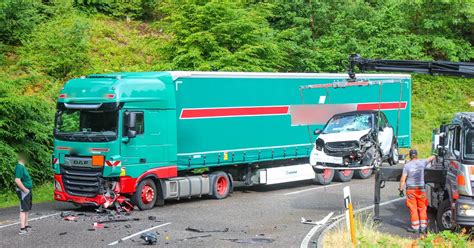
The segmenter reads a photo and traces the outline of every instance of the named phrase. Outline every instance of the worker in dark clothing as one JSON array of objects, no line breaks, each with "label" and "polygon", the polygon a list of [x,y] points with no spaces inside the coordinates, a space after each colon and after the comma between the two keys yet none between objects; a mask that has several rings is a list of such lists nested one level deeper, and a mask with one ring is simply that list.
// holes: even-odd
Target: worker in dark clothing
[{"label": "worker in dark clothing", "polygon": [[26,159],[25,155],[21,154],[18,157],[18,163],[15,168],[15,182],[17,187],[16,192],[20,201],[20,235],[27,234],[32,229],[28,224],[28,214],[32,207],[32,180],[26,168]]},{"label": "worker in dark clothing", "polygon": [[424,172],[425,168],[429,167],[431,163],[436,157],[432,156],[426,159],[418,159],[418,155],[416,150],[410,150],[409,153],[410,160],[404,167],[399,188],[400,194],[403,195],[403,191],[406,183],[406,194],[407,198],[406,203],[410,213],[411,226],[406,230],[415,233],[419,232],[423,233],[427,232],[428,223],[427,210],[428,202],[425,190]]}]

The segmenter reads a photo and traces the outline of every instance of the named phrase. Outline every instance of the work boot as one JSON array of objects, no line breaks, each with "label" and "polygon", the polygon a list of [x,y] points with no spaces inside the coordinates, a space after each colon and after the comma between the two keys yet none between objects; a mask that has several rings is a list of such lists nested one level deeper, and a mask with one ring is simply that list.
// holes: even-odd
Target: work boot
[{"label": "work boot", "polygon": [[415,229],[411,227],[410,227],[406,229],[408,231],[406,232],[415,233],[419,233],[419,229]]},{"label": "work boot", "polygon": [[420,233],[423,234],[427,234],[428,229],[426,228],[428,227],[424,227],[420,228]]}]

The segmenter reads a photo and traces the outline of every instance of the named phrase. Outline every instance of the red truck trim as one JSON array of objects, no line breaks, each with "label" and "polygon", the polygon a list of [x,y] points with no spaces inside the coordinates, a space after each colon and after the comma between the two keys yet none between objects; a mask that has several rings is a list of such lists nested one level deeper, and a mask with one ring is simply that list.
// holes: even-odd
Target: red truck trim
[{"label": "red truck trim", "polygon": [[182,110],[180,117],[182,119],[207,118],[235,117],[253,116],[272,115],[285,115],[289,114],[289,106],[259,106],[257,107],[234,107],[212,108],[183,109]]},{"label": "red truck trim", "polygon": [[357,104],[357,111],[374,110],[378,110],[380,106],[381,111],[382,110],[396,110],[400,108],[401,109],[406,109],[407,103],[408,102],[381,102],[380,104],[378,103],[361,103]]},{"label": "red truck trim", "polygon": [[120,177],[120,193],[125,194],[129,194],[134,193],[137,185],[142,179],[148,176],[153,175],[161,179],[168,178],[177,177],[177,167],[178,166],[174,165],[172,166],[162,167],[156,168],[149,170],[137,178],[133,178],[129,176],[126,176]]},{"label": "red truck trim", "polygon": [[90,198],[86,197],[72,196],[66,193],[65,190],[64,185],[62,181],[62,176],[58,174],[55,174],[54,177],[55,180],[58,181],[62,189],[62,191],[57,191],[55,188],[54,195],[54,199],[58,201],[63,201],[72,202],[80,204],[90,204],[101,205],[105,203],[106,201],[105,197],[101,195],[97,195],[96,197]]}]

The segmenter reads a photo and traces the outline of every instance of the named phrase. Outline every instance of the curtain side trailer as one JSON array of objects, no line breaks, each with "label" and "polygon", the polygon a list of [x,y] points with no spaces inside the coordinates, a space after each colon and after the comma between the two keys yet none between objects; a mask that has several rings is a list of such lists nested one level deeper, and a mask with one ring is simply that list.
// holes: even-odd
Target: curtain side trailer
[{"label": "curtain side trailer", "polygon": [[385,84],[362,87],[323,88],[302,93],[299,88],[306,85],[329,84],[347,81],[347,74],[284,73],[181,72],[148,72],[144,73],[123,73],[97,74],[71,80],[66,83],[58,98],[54,135],[54,151],[52,161],[55,174],[55,200],[83,204],[102,205],[118,197],[129,197],[141,209],[148,209],[169,199],[175,199],[209,195],[219,199],[224,198],[231,192],[234,181],[243,181],[246,185],[259,184],[272,184],[303,180],[314,179],[315,175],[308,161],[314,139],[313,130],[321,127],[332,115],[342,111],[359,110],[382,110],[390,123],[398,128],[398,142],[400,147],[410,147],[411,79],[409,75],[397,74],[359,74],[358,78],[365,80],[396,80],[398,84]]}]

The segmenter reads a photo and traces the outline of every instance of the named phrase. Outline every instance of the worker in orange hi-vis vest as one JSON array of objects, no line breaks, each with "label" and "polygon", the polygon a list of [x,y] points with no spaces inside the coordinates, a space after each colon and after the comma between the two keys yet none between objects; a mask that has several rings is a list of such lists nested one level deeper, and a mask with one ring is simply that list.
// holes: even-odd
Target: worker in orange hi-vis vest
[{"label": "worker in orange hi-vis vest", "polygon": [[418,155],[416,150],[410,150],[409,153],[410,160],[404,167],[399,187],[400,195],[403,196],[403,191],[406,182],[406,196],[407,198],[406,203],[410,213],[411,226],[407,230],[408,232],[419,233],[427,233],[428,222],[427,211],[428,202],[425,190],[424,172],[425,168],[429,167],[431,163],[436,157],[432,156],[426,159],[418,159]]}]

